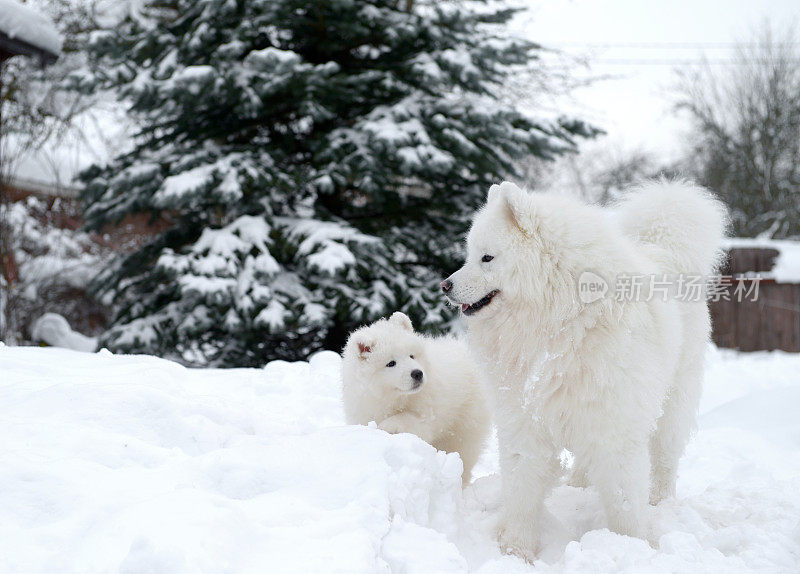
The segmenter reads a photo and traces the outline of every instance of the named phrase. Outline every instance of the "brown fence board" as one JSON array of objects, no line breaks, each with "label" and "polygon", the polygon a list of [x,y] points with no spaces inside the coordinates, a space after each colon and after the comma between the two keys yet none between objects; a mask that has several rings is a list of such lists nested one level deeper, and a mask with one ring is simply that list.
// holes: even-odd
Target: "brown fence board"
[{"label": "brown fence board", "polygon": [[[759,284],[758,300],[735,300],[733,284],[728,287],[729,301],[722,300],[710,302],[713,331],[712,338],[718,347],[733,348],[741,351],[780,350],[800,353],[800,283],[777,283],[772,279],[762,279]],[[732,248],[723,271],[724,275],[736,276],[747,273],[770,273],[779,252],[774,248]]]}]

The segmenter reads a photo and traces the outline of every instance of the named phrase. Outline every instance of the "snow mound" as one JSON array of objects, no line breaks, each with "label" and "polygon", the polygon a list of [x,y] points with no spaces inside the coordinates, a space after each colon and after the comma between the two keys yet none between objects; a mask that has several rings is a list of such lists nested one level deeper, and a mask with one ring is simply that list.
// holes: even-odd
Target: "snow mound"
[{"label": "snow mound", "polygon": [[[271,363],[265,370],[192,371],[166,361],[145,357],[79,354],[63,350],[2,347],[0,351],[0,372],[7,373],[0,384],[1,432],[6,447],[0,453],[0,571],[137,572],[265,572],[390,572],[392,563],[417,564],[420,572],[446,564],[465,565],[459,552],[445,539],[461,495],[459,457],[438,451],[411,435],[391,436],[374,428],[339,426],[338,356],[330,352],[314,356],[309,364]],[[406,550],[419,544],[410,561]]]},{"label": "snow mound", "polygon": [[85,352],[93,352],[97,349],[98,343],[97,338],[86,336],[73,330],[66,318],[59,314],[55,313],[46,313],[33,323],[31,330],[31,335],[34,341],[40,341],[52,346]]},{"label": "snow mound", "polygon": [[60,53],[62,45],[62,39],[52,22],[46,17],[38,12],[14,0],[0,0],[0,31],[12,39],[17,39],[55,55]]},{"label": "snow mound", "polygon": [[263,369],[193,370],[153,357],[79,353],[62,349],[14,348],[0,346],[0,550],[0,571],[59,572],[450,572],[510,573],[519,572],[796,572],[800,566],[800,423],[794,415],[800,396],[800,356],[777,353],[738,354],[713,352],[698,432],[683,460],[677,498],[652,509],[655,544],[610,533],[595,491],[561,485],[549,499],[543,555],[532,565],[499,551],[493,536],[501,499],[495,447],[475,467],[480,478],[462,492],[460,485],[461,462],[457,455],[439,452],[412,435],[389,435],[376,428],[345,426],[340,404],[339,355],[324,351],[301,363],[272,362]]}]

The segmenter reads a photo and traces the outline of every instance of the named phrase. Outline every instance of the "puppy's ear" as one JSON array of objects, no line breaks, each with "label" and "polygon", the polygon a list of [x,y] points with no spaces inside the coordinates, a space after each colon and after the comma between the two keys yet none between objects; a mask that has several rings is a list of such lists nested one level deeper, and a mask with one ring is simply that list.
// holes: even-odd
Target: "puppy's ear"
[{"label": "puppy's ear", "polygon": [[490,189],[490,198],[493,197],[497,200],[504,202],[508,214],[513,223],[525,234],[529,235],[533,233],[536,227],[536,219],[529,194],[521,189],[516,185],[510,182],[503,182],[502,184],[492,186],[492,188],[498,188],[494,192]]},{"label": "puppy's ear", "polygon": [[401,312],[396,312],[391,315],[388,321],[393,324],[402,328],[408,331],[413,332],[413,326],[411,321],[408,316]]},{"label": "puppy's ear", "polygon": [[524,191],[520,189],[514,182],[504,181],[499,184],[494,184],[490,186],[487,196],[487,203],[492,203],[498,199],[503,198],[510,193],[517,193],[527,195]]},{"label": "puppy's ear", "polygon": [[501,185],[495,184],[490,186],[487,197],[487,203],[492,203],[500,196]]},{"label": "puppy's ear", "polygon": [[375,342],[370,340],[362,339],[356,341],[356,345],[358,349],[359,353],[359,359],[366,360],[369,356],[375,349]]}]

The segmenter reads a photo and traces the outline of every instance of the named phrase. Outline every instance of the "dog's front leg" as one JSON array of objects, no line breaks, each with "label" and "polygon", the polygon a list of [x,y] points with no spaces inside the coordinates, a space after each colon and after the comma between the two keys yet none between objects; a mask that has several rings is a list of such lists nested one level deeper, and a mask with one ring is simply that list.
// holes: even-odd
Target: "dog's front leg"
[{"label": "dog's front leg", "polygon": [[647,519],[649,478],[649,460],[646,442],[629,440],[616,442],[610,437],[605,440],[598,440],[589,470],[591,480],[597,487],[606,511],[609,528],[614,532],[635,537],[646,538],[649,532]]},{"label": "dog's front leg", "polygon": [[438,437],[435,427],[429,423],[427,419],[409,411],[405,411],[389,417],[378,424],[378,428],[391,434],[406,433],[414,434],[430,444],[434,443]]},{"label": "dog's front leg", "polygon": [[505,439],[499,431],[500,460],[503,501],[503,513],[499,527],[499,541],[502,548],[532,562],[539,551],[541,534],[540,525],[545,498],[552,488],[560,473],[560,464],[551,441],[541,433],[537,437],[525,436],[524,444],[520,444],[520,435],[516,434],[516,440]]}]

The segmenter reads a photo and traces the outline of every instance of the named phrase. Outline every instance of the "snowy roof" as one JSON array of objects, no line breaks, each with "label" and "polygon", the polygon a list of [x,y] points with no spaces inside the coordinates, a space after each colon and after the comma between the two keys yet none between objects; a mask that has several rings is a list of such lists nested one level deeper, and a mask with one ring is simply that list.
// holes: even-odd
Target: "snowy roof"
[{"label": "snowy roof", "polygon": [[62,45],[62,38],[52,22],[45,16],[31,8],[14,0],[0,0],[0,32],[9,38],[30,47],[54,57],[60,53]]},{"label": "snowy roof", "polygon": [[772,269],[767,273],[761,273],[762,277],[769,277],[779,283],[795,283],[800,282],[800,241],[753,238],[728,238],[725,244],[725,248],[752,248],[773,249],[779,252]]},{"label": "snowy roof", "polygon": [[4,182],[7,187],[14,188],[22,192],[54,197],[73,198],[78,196],[79,190],[75,187],[54,182],[41,180],[36,178],[29,178],[17,177],[12,175]]}]

